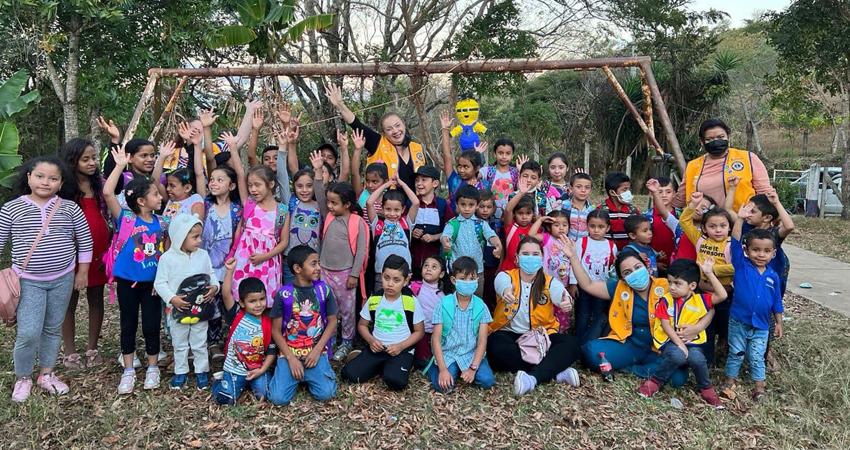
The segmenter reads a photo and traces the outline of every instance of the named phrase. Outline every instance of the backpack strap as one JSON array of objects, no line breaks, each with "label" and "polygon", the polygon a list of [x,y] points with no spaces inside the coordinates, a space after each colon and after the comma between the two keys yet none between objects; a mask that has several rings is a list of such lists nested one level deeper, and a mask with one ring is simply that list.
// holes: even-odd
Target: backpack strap
[{"label": "backpack strap", "polygon": [[[365,247],[367,251],[370,247],[370,235],[368,232],[369,227],[361,216],[356,214],[350,214],[348,221],[348,237],[351,251],[353,255],[356,255],[357,249],[357,241],[361,224],[363,225],[363,229],[366,230],[365,236]],[[366,293],[365,277],[360,277],[360,288],[361,294],[365,299]],[[368,256],[363,259],[362,267],[359,268],[361,274],[366,272],[369,258]],[[353,268],[352,269],[352,273],[356,272],[358,268]]]},{"label": "backpack strap", "polygon": [[516,233],[519,227],[514,223],[513,222],[506,238],[505,245],[508,246],[512,238]]},{"label": "backpack strap", "polygon": [[437,212],[438,210],[439,225],[444,228],[446,221],[445,219],[446,215],[446,211],[448,207],[448,204],[446,200],[440,197],[436,197]]},{"label": "backpack strap", "polygon": [[135,214],[128,208],[124,208],[122,212],[118,225],[118,232],[114,235],[112,244],[107,252],[103,257],[103,261],[106,271],[110,292],[110,303],[114,303],[116,299],[116,289],[114,285],[114,267],[117,260],[118,256],[132,235],[133,230],[135,223]]},{"label": "backpack strap", "polygon": [[[329,292],[329,288],[324,281],[319,280],[314,282],[314,290],[319,303],[319,311],[323,322],[323,326],[327,327],[327,313],[326,308],[327,296]],[[326,355],[329,360],[332,358],[332,346],[330,338],[326,345]]]},{"label": "backpack strap", "polygon": [[579,260],[581,260],[585,254],[587,250],[587,248],[589,236],[585,236],[580,239],[580,244],[578,249],[578,254]]},{"label": "backpack strap", "polygon": [[410,330],[411,335],[414,331],[414,325],[413,321],[415,309],[415,301],[412,296],[403,294],[401,297],[403,309],[406,317],[409,330]]},{"label": "backpack strap", "polygon": [[228,335],[226,340],[225,349],[225,353],[227,353],[227,349],[229,349],[233,333],[237,329],[238,325],[244,317],[245,311],[240,308],[235,317],[229,329]]},{"label": "backpack strap", "polygon": [[423,283],[422,281],[414,281],[410,283],[410,288],[414,295],[418,296],[421,290]]},{"label": "backpack strap", "polygon": [[241,239],[244,234],[245,230],[245,220],[250,218],[252,216],[257,204],[252,198],[246,199],[246,200],[241,220],[242,228],[237,236],[234,237],[231,244],[231,248],[225,260],[230,258],[234,256],[235,250],[238,243]]},{"label": "backpack strap", "polygon": [[268,315],[264,314],[261,317],[261,326],[263,334],[264,350],[267,351],[270,345],[272,337],[272,319]]},{"label": "backpack strap", "polygon": [[613,263],[615,260],[616,256],[614,252],[615,245],[613,240],[608,240],[609,247],[610,253],[610,261]]},{"label": "backpack strap", "polygon": [[281,287],[275,297],[279,297],[282,304],[282,320],[283,318],[282,326],[286,327],[292,316],[292,310],[294,293],[293,284],[288,284]]},{"label": "backpack strap", "polygon": [[282,203],[278,201],[277,205],[275,227],[275,240],[279,243],[280,238],[287,216],[289,210],[287,204]]}]

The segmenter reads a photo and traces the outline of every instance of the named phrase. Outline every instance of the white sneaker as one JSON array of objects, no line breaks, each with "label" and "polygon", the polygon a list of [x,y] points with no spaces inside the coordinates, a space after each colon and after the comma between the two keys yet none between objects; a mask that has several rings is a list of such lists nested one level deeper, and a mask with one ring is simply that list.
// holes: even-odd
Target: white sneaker
[{"label": "white sneaker", "polygon": [[576,369],[570,367],[556,375],[556,381],[559,383],[566,383],[573,387],[579,387],[580,383],[580,379],[579,374]]},{"label": "white sneaker", "polygon": [[529,392],[535,388],[537,380],[532,376],[521,370],[517,372],[514,382],[513,391],[514,395],[521,396]]},{"label": "white sneaker", "polygon": [[[139,368],[141,367],[141,363],[137,355],[137,354],[134,353],[133,358],[133,367],[135,368]],[[125,367],[124,366],[123,355],[119,353],[118,357],[118,361],[119,365],[123,368],[127,368]]]}]

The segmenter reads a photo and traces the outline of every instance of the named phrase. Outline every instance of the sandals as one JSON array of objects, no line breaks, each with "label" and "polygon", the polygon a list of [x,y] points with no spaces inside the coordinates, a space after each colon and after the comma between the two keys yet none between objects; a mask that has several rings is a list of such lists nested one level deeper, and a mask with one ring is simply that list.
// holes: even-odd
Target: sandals
[{"label": "sandals", "polygon": [[86,363],[82,359],[79,354],[73,353],[65,356],[63,361],[63,365],[70,370],[78,370],[86,367]]},{"label": "sandals", "polygon": [[102,365],[103,361],[97,349],[86,350],[85,357],[85,366],[88,368],[92,368]]},{"label": "sandals", "polygon": [[767,396],[767,393],[764,391],[753,390],[752,393],[752,399],[755,403],[759,403],[764,400]]}]

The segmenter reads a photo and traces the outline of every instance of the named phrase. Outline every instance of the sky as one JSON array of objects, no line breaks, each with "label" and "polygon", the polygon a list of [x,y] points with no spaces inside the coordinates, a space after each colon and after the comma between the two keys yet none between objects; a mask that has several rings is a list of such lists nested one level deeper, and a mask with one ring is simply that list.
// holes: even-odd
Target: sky
[{"label": "sky", "polygon": [[745,20],[751,19],[755,12],[761,10],[781,10],[787,7],[792,2],[789,0],[694,0],[691,5],[691,9],[702,11],[712,8],[728,13],[733,27],[742,26]]}]

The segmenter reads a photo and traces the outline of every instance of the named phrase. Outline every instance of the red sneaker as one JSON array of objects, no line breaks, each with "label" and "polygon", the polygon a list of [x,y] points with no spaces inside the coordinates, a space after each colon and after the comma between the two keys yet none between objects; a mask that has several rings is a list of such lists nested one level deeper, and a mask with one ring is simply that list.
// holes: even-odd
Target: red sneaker
[{"label": "red sneaker", "polygon": [[702,389],[700,392],[701,397],[709,404],[713,406],[717,409],[723,409],[724,405],[717,394],[715,390],[712,386]]},{"label": "red sneaker", "polygon": [[656,394],[660,389],[660,384],[652,378],[649,378],[641,385],[637,391],[639,395],[646,398],[650,398]]}]

